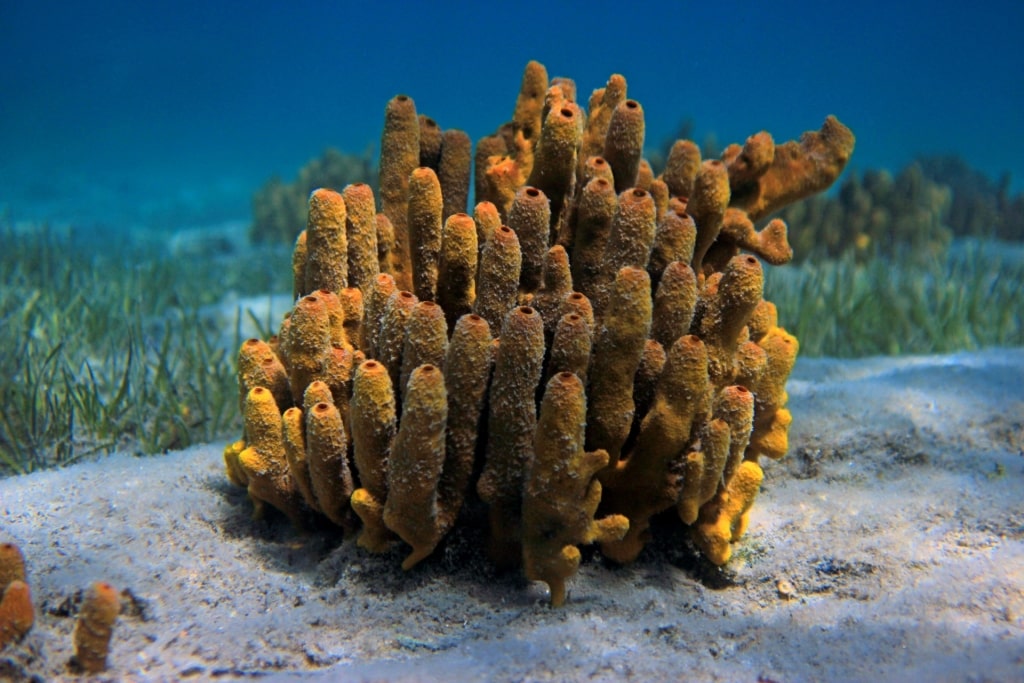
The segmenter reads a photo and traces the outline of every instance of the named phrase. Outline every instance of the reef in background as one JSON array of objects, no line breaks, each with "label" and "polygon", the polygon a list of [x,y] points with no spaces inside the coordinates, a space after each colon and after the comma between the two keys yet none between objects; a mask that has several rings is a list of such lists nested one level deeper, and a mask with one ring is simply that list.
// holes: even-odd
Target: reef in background
[{"label": "reef in background", "polygon": [[[511,122],[473,146],[464,132],[441,128],[417,113],[412,99],[402,94],[388,102],[381,148],[379,197],[364,183],[314,191],[309,198],[307,228],[297,239],[293,262],[295,305],[272,340],[247,340],[239,353],[240,406],[245,418],[245,437],[225,450],[228,477],[247,489],[259,512],[269,504],[302,526],[312,512],[359,536],[360,546],[378,553],[401,541],[412,549],[403,564],[407,570],[429,555],[456,523],[467,497],[478,497],[489,508],[489,555],[501,567],[522,566],[528,578],[548,583],[553,605],[565,600],[565,583],[578,569],[581,545],[598,542],[606,556],[623,564],[637,558],[649,536],[652,516],[672,512],[712,563],[725,564],[743,532],[763,475],[758,459],[785,455],[790,421],[784,385],[797,355],[797,340],[779,326],[774,305],[763,300],[762,261],[779,266],[793,258],[784,221],[774,220],[757,232],[753,222],[831,185],[853,153],[854,135],[834,117],[797,140],[778,146],[765,131],[707,161],[688,139],[675,143],[658,178],[643,159],[644,119],[641,103],[627,97],[625,79],[616,74],[581,107],[572,80],[549,79],[543,66],[533,61],[526,68]],[[471,181],[478,203],[466,214]]]},{"label": "reef in background", "polygon": [[905,254],[911,259],[927,259],[936,257],[947,249],[954,236],[948,222],[952,193],[949,188],[926,178],[917,163],[908,166],[894,178],[888,171],[869,170],[861,176],[854,174],[844,180],[836,197],[817,197],[785,208],[779,215],[790,228],[790,238],[798,260],[820,258],[836,258],[851,252],[862,261],[881,255]]},{"label": "reef in background", "polygon": [[1012,241],[1024,241],[1024,194],[1010,195],[1008,174],[995,183],[957,157],[923,157],[908,165],[895,176],[884,170],[870,170],[846,177],[835,197],[817,197],[787,207],[777,215],[790,227],[790,240],[798,260],[820,257],[833,258],[851,254],[862,262],[880,256],[898,256],[902,259],[930,260],[944,253],[955,237],[995,238]]},{"label": "reef in background", "polygon": [[1011,177],[1009,173],[1002,174],[998,181],[993,181],[981,172],[971,167],[961,157],[951,156],[923,156],[916,161],[921,167],[923,176],[930,181],[947,186],[952,194],[948,218],[948,223],[955,236],[988,237],[1014,241],[1024,241],[1024,193],[1010,194]]},{"label": "reef in background", "polygon": [[357,156],[343,153],[333,148],[327,148],[319,158],[313,159],[301,168],[296,179],[289,183],[277,177],[271,178],[252,196],[253,221],[249,231],[251,242],[258,243],[291,242],[305,225],[308,196],[313,190],[322,187],[343,187],[348,184],[358,182],[369,182],[377,175],[368,155]]}]

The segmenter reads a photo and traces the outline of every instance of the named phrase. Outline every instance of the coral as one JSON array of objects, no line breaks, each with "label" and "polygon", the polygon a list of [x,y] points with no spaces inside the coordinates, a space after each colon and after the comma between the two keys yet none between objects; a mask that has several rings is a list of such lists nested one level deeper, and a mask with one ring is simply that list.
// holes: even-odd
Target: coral
[{"label": "coral", "polygon": [[107,582],[94,582],[85,593],[72,636],[74,651],[74,665],[87,673],[99,673],[107,669],[107,658],[114,625],[121,609],[119,592]]},{"label": "coral", "polygon": [[[650,537],[652,516],[674,510],[708,560],[723,564],[742,533],[762,478],[758,458],[785,454],[790,423],[784,387],[799,345],[778,324],[776,308],[763,300],[763,261],[777,266],[793,257],[783,220],[756,231],[754,221],[832,183],[852,153],[853,134],[831,116],[819,131],[779,146],[763,131],[716,159],[703,160],[692,141],[673,145],[664,175],[656,176],[643,158],[644,112],[618,74],[590,98],[589,113],[575,101],[576,86],[567,79],[549,80],[542,64],[528,64],[511,121],[480,141],[471,156],[465,139],[417,113],[412,98],[401,94],[387,103],[382,143],[380,204],[375,215],[368,186],[315,190],[310,197],[307,227],[296,242],[293,263],[296,303],[274,340],[244,342],[238,359],[245,437],[224,452],[228,478],[247,488],[257,508],[277,507],[299,526],[314,511],[347,531],[361,522],[357,544],[374,553],[404,546],[406,571],[430,556],[460,519],[468,501],[487,510],[490,558],[501,568],[521,567],[528,578],[548,583],[552,605],[563,603],[585,544],[599,543],[605,555],[620,563],[634,560]],[[464,205],[472,181],[477,195],[471,215]]]},{"label": "coral", "polygon": [[0,651],[10,643],[21,638],[30,630],[34,622],[34,609],[31,599],[31,592],[26,582],[24,558],[19,548],[11,543],[1,543],[0,548]]}]

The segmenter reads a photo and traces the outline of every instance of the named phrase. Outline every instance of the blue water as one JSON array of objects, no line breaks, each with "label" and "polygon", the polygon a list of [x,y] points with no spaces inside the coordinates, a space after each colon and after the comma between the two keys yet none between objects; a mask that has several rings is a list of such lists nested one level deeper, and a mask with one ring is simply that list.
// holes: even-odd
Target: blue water
[{"label": "blue water", "polygon": [[859,138],[850,168],[899,168],[920,153],[954,153],[991,176],[1012,172],[1015,190],[1024,188],[1024,46],[1024,2],[948,2],[609,2],[564,3],[378,2],[72,2],[0,0],[0,208],[16,218],[46,218],[115,226],[127,222],[186,224],[247,216],[251,192],[273,173],[291,179],[302,164],[329,145],[357,154],[378,143],[385,101],[402,91],[445,128],[463,128],[476,140],[510,117],[523,65],[531,58],[546,64],[550,74],[574,77],[583,97],[617,71],[628,77],[629,93],[645,107],[649,145],[659,145],[685,117],[696,121],[696,138],[712,133],[724,144],[766,128],[779,140],[793,138],[834,112]]}]

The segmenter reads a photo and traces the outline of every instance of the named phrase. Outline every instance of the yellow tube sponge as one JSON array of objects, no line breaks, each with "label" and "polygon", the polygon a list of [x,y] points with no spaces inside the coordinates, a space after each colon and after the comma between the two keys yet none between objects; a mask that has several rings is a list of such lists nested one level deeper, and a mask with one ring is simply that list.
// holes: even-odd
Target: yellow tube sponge
[{"label": "yellow tube sponge", "polygon": [[465,499],[472,478],[479,433],[482,423],[485,398],[494,358],[494,347],[490,327],[483,318],[474,314],[466,314],[456,322],[444,362],[444,369],[448,406],[448,415],[445,462],[439,486],[439,496],[444,505],[440,512],[440,520],[445,531],[452,527]]},{"label": "yellow tube sponge", "polygon": [[391,266],[391,261],[395,239],[394,227],[388,216],[382,213],[378,213],[375,218],[376,231],[377,235],[377,247],[378,265],[381,272],[388,272]]},{"label": "yellow tube sponge", "polygon": [[602,263],[611,231],[612,221],[617,212],[618,200],[613,184],[609,178],[598,177],[591,180],[584,186],[577,204],[576,221],[571,261],[574,286],[590,298],[601,281]]},{"label": "yellow tube sponge", "polygon": [[626,79],[621,74],[613,74],[609,79],[604,87],[594,91],[589,102],[590,115],[587,121],[582,141],[580,155],[581,161],[602,155],[611,119],[618,105],[626,99],[627,89]]},{"label": "yellow tube sponge", "polygon": [[491,554],[496,563],[504,567],[516,565],[520,558],[520,528],[523,484],[526,465],[532,456],[536,414],[535,394],[540,378],[545,349],[544,342],[543,320],[534,308],[522,306],[509,312],[502,327],[489,400],[490,409],[485,464],[476,488],[481,498],[488,505],[491,524]]},{"label": "yellow tube sponge", "polygon": [[517,100],[514,108],[513,123],[523,133],[524,137],[531,140],[541,135],[542,115],[545,94],[548,89],[548,75],[545,66],[536,61],[530,61],[525,68]]},{"label": "yellow tube sponge", "polygon": [[619,270],[612,288],[606,315],[600,325],[594,342],[591,366],[588,372],[590,385],[588,392],[590,397],[586,432],[588,449],[605,449],[609,453],[611,466],[615,466],[619,459],[621,450],[629,434],[634,414],[633,383],[650,329],[652,308],[649,277],[644,269],[627,267]]},{"label": "yellow tube sponge", "polygon": [[[764,264],[781,265],[792,257],[785,224],[767,215],[787,203],[822,189],[842,170],[853,146],[853,135],[831,116],[819,132],[780,146],[764,131],[706,161],[693,141],[676,141],[659,178],[642,156],[645,112],[616,73],[581,106],[573,80],[549,79],[543,65],[532,61],[525,69],[513,118],[471,148],[468,136],[418,114],[411,98],[399,94],[386,106],[380,158],[380,205],[366,183],[311,193],[306,228],[296,240],[292,263],[295,304],[271,339],[246,341],[239,353],[239,400],[245,419],[243,439],[224,448],[225,469],[231,482],[246,487],[258,515],[269,506],[281,509],[296,525],[318,514],[350,530],[360,518],[359,546],[381,553],[402,539],[412,547],[402,566],[409,568],[428,556],[459,520],[487,506],[489,556],[501,568],[526,565],[527,576],[548,582],[554,604],[564,602],[566,581],[577,570],[581,543],[599,540],[607,557],[625,563],[639,556],[658,516],[673,524],[672,509],[712,560],[723,561],[742,530],[759,481],[758,458],[784,455],[791,421],[785,388],[799,345],[780,327],[775,307],[764,299]],[[466,208],[471,160],[475,160],[476,207]]]},{"label": "yellow tube sponge", "polygon": [[347,337],[345,327],[346,313],[337,291],[326,289],[321,289],[313,292],[309,295],[320,302],[327,313],[328,321],[330,345],[336,347],[353,348]]},{"label": "yellow tube sponge", "polygon": [[677,339],[689,332],[698,296],[697,280],[693,270],[686,262],[674,261],[667,266],[662,273],[653,301],[651,336],[665,348],[671,348]]},{"label": "yellow tube sponge", "polygon": [[408,320],[402,354],[402,363],[399,387],[403,402],[409,378],[417,367],[427,364],[443,369],[448,343],[448,332],[444,309],[432,301],[421,301],[413,307]]},{"label": "yellow tube sponge", "polygon": [[0,594],[4,591],[10,583],[16,580],[25,581],[26,578],[24,557],[19,547],[13,543],[5,542],[0,545]]},{"label": "yellow tube sponge", "polygon": [[710,409],[707,353],[703,342],[695,336],[687,335],[679,338],[671,347],[650,408],[641,425],[637,443],[631,454],[604,477],[606,509],[626,515],[630,521],[630,530],[622,540],[602,544],[602,553],[619,563],[628,563],[636,558],[646,541],[652,516],[675,505],[679,496],[678,486],[670,471],[673,464],[682,454],[690,440],[694,422],[705,419]]},{"label": "yellow tube sponge", "polygon": [[[671,200],[670,194],[666,184],[659,178],[653,178],[647,187],[642,188],[650,192],[655,203],[657,219],[660,225],[663,218],[669,211],[669,204]],[[645,162],[645,168],[650,168],[646,161]]]},{"label": "yellow tube sponge", "polygon": [[626,532],[629,524],[625,516],[614,514],[599,520],[594,519],[601,496],[601,485],[594,475],[608,464],[608,455],[605,451],[588,452],[584,451],[584,425],[586,417],[586,398],[582,382],[573,373],[561,372],[552,377],[545,390],[534,440],[534,456],[527,466],[522,509],[522,528],[523,562],[527,579],[545,581],[550,588],[552,606],[562,606],[566,597],[565,581],[578,571],[580,555],[577,545],[596,542],[607,543],[620,539]]},{"label": "yellow tube sponge", "polygon": [[383,512],[387,491],[387,475],[393,440],[396,432],[396,406],[392,383],[386,366],[376,360],[367,360],[358,367],[355,374],[350,414],[354,462],[362,486],[351,495],[351,506],[364,524],[358,540],[359,545],[373,552],[385,552],[394,538],[384,524]]},{"label": "yellow tube sponge", "polygon": [[608,302],[615,279],[621,268],[630,267],[646,270],[656,229],[656,213],[653,199],[649,193],[639,188],[632,188],[620,194],[598,275],[592,282],[592,292],[586,292],[591,299],[597,317],[601,318]]},{"label": "yellow tube sponge", "polygon": [[314,293],[301,298],[293,308],[284,342],[287,353],[289,373],[289,382],[294,404],[298,405],[302,403],[305,388],[322,373],[331,353],[332,345],[332,333],[344,328],[337,323],[332,331],[332,313],[328,298]]},{"label": "yellow tube sponge", "polygon": [[608,127],[602,156],[607,160],[613,171],[616,192],[621,193],[635,186],[642,157],[645,132],[644,112],[642,106],[636,100],[628,99],[618,104],[613,111]]},{"label": "yellow tube sponge", "polygon": [[292,256],[293,294],[293,299],[298,299],[306,293],[306,281],[307,247],[307,231],[303,229],[297,237]]},{"label": "yellow tube sponge", "polygon": [[393,241],[390,246],[390,268],[382,269],[392,273],[399,288],[411,290],[413,286],[411,255],[408,224],[408,197],[410,176],[419,165],[420,153],[419,133],[420,126],[413,99],[405,95],[398,95],[389,101],[385,110],[385,120],[380,153],[380,185],[381,213],[389,217],[393,232]]},{"label": "yellow tube sponge", "polygon": [[580,221],[580,214],[581,200],[583,191],[591,181],[597,178],[603,178],[609,187],[610,194],[614,196],[614,180],[612,176],[611,168],[603,157],[590,157],[579,164],[579,170],[575,178],[573,193],[557,224],[553,228],[555,243],[565,247],[568,253],[573,250]]},{"label": "yellow tube sponge", "polygon": [[107,658],[114,625],[120,612],[120,596],[117,590],[107,582],[94,582],[86,592],[81,606],[72,636],[75,662],[80,669],[88,673],[95,674],[104,671],[107,667]]},{"label": "yellow tube sponge", "polygon": [[449,328],[453,328],[459,318],[471,312],[476,296],[476,275],[479,255],[477,237],[477,226],[473,218],[464,213],[455,213],[446,220],[442,235],[442,243],[439,265],[437,303],[443,308]]},{"label": "yellow tube sponge", "polygon": [[[341,414],[329,396],[319,396],[307,389],[307,403],[305,411],[307,458],[310,478],[318,509],[333,523],[349,530],[353,525],[349,510],[349,499],[353,492],[353,479],[348,462],[348,441]],[[317,386],[318,382],[310,385],[310,390]]]},{"label": "yellow tube sponge", "polygon": [[570,372],[579,377],[581,381],[586,382],[592,347],[592,326],[584,317],[577,313],[567,313],[561,317],[555,330],[551,346],[547,374],[548,378],[560,372]]},{"label": "yellow tube sponge", "polygon": [[[582,130],[581,125],[582,113],[576,105],[565,100],[547,113],[537,146],[532,171],[526,183],[540,190],[550,201],[549,219],[550,227],[554,228],[562,217],[562,213],[575,180],[574,176],[577,164],[576,156]],[[548,245],[546,234],[544,248]]]},{"label": "yellow tube sponge", "polygon": [[578,180],[578,187],[584,187],[592,180],[596,178],[604,178],[614,185],[614,179],[612,170],[606,159],[601,156],[592,156],[583,160],[580,176]]},{"label": "yellow tube sponge", "polygon": [[786,224],[780,219],[774,219],[758,232],[747,214],[739,209],[729,208],[724,214],[721,231],[716,243],[706,256],[705,263],[717,267],[742,250],[754,253],[772,265],[784,265],[792,259],[793,251],[788,241]]},{"label": "yellow tube sponge", "polygon": [[591,302],[582,292],[574,291],[563,299],[559,312],[563,316],[569,314],[577,314],[583,319],[593,332],[595,324],[595,319]]},{"label": "yellow tube sponge", "polygon": [[551,209],[548,197],[539,188],[528,186],[521,188],[516,194],[508,214],[508,225],[515,233],[519,241],[522,257],[520,272],[519,288],[521,292],[532,293],[537,289],[541,282],[544,255],[547,251],[550,240],[550,229]]},{"label": "yellow tube sponge", "polygon": [[649,192],[639,188],[631,188],[619,194],[616,213],[613,217],[609,239],[604,259],[604,267],[615,272],[624,267],[646,268],[650,254],[657,227],[654,201]]},{"label": "yellow tube sponge", "polygon": [[359,288],[367,296],[374,279],[380,272],[378,256],[377,227],[374,192],[371,187],[364,183],[354,183],[345,187],[342,194],[346,207],[346,221],[348,276],[348,286]]},{"label": "yellow tube sponge", "polygon": [[702,163],[694,182],[693,189],[686,206],[687,213],[693,217],[697,231],[693,259],[693,269],[699,274],[703,272],[702,262],[706,253],[718,237],[723,219],[731,197],[728,174],[725,164],[718,160],[707,160]]},{"label": "yellow tube sponge", "polygon": [[544,259],[541,288],[533,295],[530,301],[530,305],[537,309],[544,321],[546,337],[550,339],[561,314],[561,305],[566,296],[572,293],[573,287],[569,259],[565,249],[560,245],[556,245],[547,250]]},{"label": "yellow tube sponge", "polygon": [[312,376],[313,381],[320,381],[327,385],[330,394],[344,416],[346,412],[347,401],[350,395],[352,374],[356,360],[356,354],[346,348],[332,347],[329,352],[321,372]]},{"label": "yellow tube sponge", "polygon": [[473,219],[476,224],[477,232],[477,238],[478,258],[484,247],[494,234],[502,225],[502,219],[497,207],[491,201],[479,201],[474,208]]},{"label": "yellow tube sponge", "polygon": [[485,203],[493,205],[494,197],[490,196],[491,188],[488,172],[492,161],[503,157],[508,153],[508,148],[504,138],[499,132],[482,137],[477,141],[474,153],[473,180],[475,198],[478,203]]},{"label": "yellow tube sponge", "polygon": [[746,457],[751,458],[762,455],[774,459],[781,459],[788,450],[788,431],[793,419],[789,410],[785,408],[780,408],[771,414],[771,418],[759,424],[755,433],[757,439],[751,438],[752,447]]},{"label": "yellow tube sponge", "polygon": [[731,145],[722,154],[727,163],[731,186],[739,186],[755,180],[766,172],[774,160],[775,152],[775,144],[771,135],[766,131],[762,131],[747,138],[743,146]]},{"label": "yellow tube sponge", "polygon": [[240,410],[244,410],[244,403],[249,390],[257,386],[269,388],[279,406],[290,406],[292,400],[287,371],[268,343],[258,339],[249,339],[243,343],[239,350],[238,359],[239,402]]},{"label": "yellow tube sponge", "polygon": [[790,141],[775,148],[771,163],[756,170],[761,172],[745,172],[739,175],[733,185],[732,206],[746,211],[752,221],[756,221],[789,204],[826,189],[838,178],[852,154],[855,142],[853,133],[833,116],[828,116],[819,131],[806,131],[798,141]]},{"label": "yellow tube sponge", "polygon": [[31,598],[31,593],[26,581],[24,557],[19,548],[14,543],[1,543],[0,548],[0,652],[10,643],[19,639],[30,630],[34,622],[34,609]]},{"label": "yellow tube sponge", "polygon": [[426,364],[416,368],[410,376],[401,421],[390,458],[387,482],[388,490],[383,512],[384,524],[413,548],[401,565],[407,571],[433,552],[444,531],[440,519],[438,496],[438,485],[445,459],[445,430],[448,417],[448,410],[444,376],[437,366]]},{"label": "yellow tube sponge", "polygon": [[374,280],[371,286],[369,294],[365,302],[363,333],[364,342],[363,349],[369,357],[378,357],[379,351],[379,342],[382,322],[389,297],[397,288],[393,277],[387,273],[381,273]]},{"label": "yellow tube sponge", "polygon": [[[255,503],[266,503],[281,511],[297,526],[301,526],[301,496],[289,471],[284,445],[282,417],[269,390],[262,387],[254,387],[248,394],[244,416],[246,439],[246,448],[238,454],[238,463],[244,473],[249,494]],[[256,515],[260,515],[263,509],[257,504]]]},{"label": "yellow tube sponge", "polygon": [[[223,457],[225,465],[225,471],[229,481],[236,486],[244,487],[248,486],[247,476],[239,461],[238,457],[241,452],[245,450],[245,441],[243,440],[227,443],[223,452]],[[243,415],[244,413],[244,404],[243,406]]]},{"label": "yellow tube sponge", "polygon": [[474,304],[474,312],[488,321],[492,328],[500,329],[507,313],[516,305],[522,261],[521,247],[516,233],[507,226],[500,226],[483,247],[479,267],[479,275],[477,283],[477,298]]},{"label": "yellow tube sponge", "polygon": [[14,579],[0,593],[0,652],[4,649],[7,645],[23,637],[31,628],[34,622],[34,608],[32,602],[30,589],[25,581],[20,579]]},{"label": "yellow tube sponge", "polygon": [[755,394],[754,428],[746,458],[755,459],[761,455],[774,459],[783,457],[788,449],[788,430],[792,420],[790,412],[784,407],[788,397],[785,390],[785,384],[795,363],[799,348],[796,338],[780,327],[774,327],[757,343],[766,353],[765,367],[751,389]]},{"label": "yellow tube sponge", "polygon": [[402,393],[400,384],[402,361],[402,352],[405,344],[406,330],[413,309],[419,301],[415,295],[408,291],[396,291],[391,294],[385,307],[378,339],[376,358],[387,367],[393,385],[398,388],[397,395],[400,399]]},{"label": "yellow tube sponge", "polygon": [[702,160],[699,146],[691,140],[677,140],[672,146],[668,155],[662,177],[672,196],[688,199],[693,191],[695,181],[701,167]]},{"label": "yellow tube sponge", "polygon": [[443,142],[443,132],[435,120],[423,114],[417,116],[419,123],[419,165],[436,170],[439,164]]},{"label": "yellow tube sponge", "polygon": [[645,342],[641,360],[634,378],[634,388],[633,392],[634,406],[634,418],[630,434],[635,435],[642,420],[646,415],[653,401],[656,385],[666,365],[667,355],[665,348],[655,340],[649,338]]},{"label": "yellow tube sponge", "polygon": [[434,170],[425,166],[414,169],[409,179],[408,198],[408,214],[407,218],[412,268],[413,291],[419,299],[432,301],[436,300],[439,258],[441,249],[443,220],[443,202],[440,183]]},{"label": "yellow tube sponge", "polygon": [[343,315],[343,323],[344,341],[339,343],[332,340],[332,344],[353,351],[359,350],[364,346],[363,331],[363,326],[365,315],[364,295],[358,287],[349,287],[341,290],[337,295]]},{"label": "yellow tube sponge", "polygon": [[778,318],[776,305],[771,302],[766,300],[762,300],[755,309],[748,322],[748,327],[750,339],[755,342],[759,342],[770,331],[778,325]]},{"label": "yellow tube sponge", "polygon": [[713,417],[722,419],[729,427],[729,451],[723,469],[718,475],[720,486],[728,484],[742,460],[750,439],[754,410],[754,396],[747,388],[739,385],[724,387],[717,395],[713,412]]},{"label": "yellow tube sponge", "polygon": [[660,218],[655,235],[648,264],[648,271],[652,278],[652,283],[656,287],[665,268],[672,262],[679,261],[687,264],[691,264],[696,238],[696,226],[692,218],[684,212],[679,213],[671,209]]},{"label": "yellow tube sponge", "polygon": [[[319,513],[323,512],[318,503],[313,489],[306,449],[305,422],[302,409],[295,407],[291,407],[282,414],[282,426],[285,451],[289,472],[305,503],[313,510]],[[307,389],[307,395],[311,394]]]},{"label": "yellow tube sponge", "polygon": [[307,251],[304,294],[320,289],[336,291],[347,286],[348,270],[348,259],[346,229],[346,207],[342,196],[333,190],[317,189],[311,195],[309,201],[309,214],[306,232]]},{"label": "yellow tube sponge", "polygon": [[453,215],[466,212],[469,192],[472,157],[472,142],[468,134],[460,130],[451,129],[443,131],[441,154],[437,169],[438,178],[441,186],[443,199],[443,218],[446,222]]},{"label": "yellow tube sponge", "polygon": [[757,463],[745,460],[739,467],[726,488],[715,496],[713,500],[701,509],[699,518],[693,532],[694,541],[711,562],[717,565],[725,564],[729,560],[732,550],[731,543],[739,539],[746,530],[749,512],[763,480],[763,471]]},{"label": "yellow tube sponge", "polygon": [[736,352],[740,335],[761,299],[763,290],[763,271],[758,259],[750,255],[736,255],[729,263],[718,280],[709,279],[702,296],[698,334],[708,346],[710,376],[716,386],[728,384],[736,374]]},{"label": "yellow tube sponge", "polygon": [[702,477],[704,470],[704,453],[700,451],[690,451],[680,462],[681,479],[678,483],[679,489],[679,497],[676,508],[681,521],[688,525],[693,524],[698,518],[702,502],[701,495]]},{"label": "yellow tube sponge", "polygon": [[699,451],[688,453],[684,465],[684,476],[677,508],[680,517],[684,523],[691,524],[697,520],[701,507],[714,496],[721,482],[721,474],[729,456],[730,429],[728,424],[719,417],[703,423],[697,433],[696,443],[701,447]]},{"label": "yellow tube sponge", "polygon": [[487,189],[483,196],[488,202],[493,202],[498,209],[502,221],[506,221],[516,192],[525,182],[522,166],[514,159],[510,157],[492,157],[485,173],[485,178]]}]

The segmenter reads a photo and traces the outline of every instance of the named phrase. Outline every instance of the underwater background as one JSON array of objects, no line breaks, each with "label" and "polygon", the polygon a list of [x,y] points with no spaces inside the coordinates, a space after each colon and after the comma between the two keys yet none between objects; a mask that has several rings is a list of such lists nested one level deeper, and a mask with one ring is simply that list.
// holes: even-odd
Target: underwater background
[{"label": "underwater background", "polygon": [[402,91],[444,127],[465,129],[475,141],[509,118],[524,64],[532,58],[545,64],[551,74],[575,78],[583,98],[615,72],[627,76],[631,95],[646,107],[648,147],[670,142],[684,120],[691,120],[698,141],[712,134],[722,146],[765,128],[781,142],[817,126],[832,112],[857,133],[857,148],[849,169],[900,168],[921,154],[953,154],[992,178],[1009,171],[1013,190],[1024,190],[1024,139],[1019,126],[1024,107],[1024,5],[1013,1],[961,2],[654,2],[631,4],[606,0],[533,4],[446,2],[135,2],[112,0],[97,3],[0,1],[0,205],[17,220],[74,221],[110,230],[141,223],[168,228],[247,216],[252,192],[272,174],[291,179],[299,167],[330,145],[350,154],[376,153],[386,100]]},{"label": "underwater background", "polygon": [[[107,669],[104,680],[686,680],[811,681],[1020,681],[1024,661],[1024,2],[366,2],[0,0],[0,681],[71,680],[79,669]],[[525,69],[575,79],[578,102],[620,73],[646,116],[645,180],[675,207],[657,228],[673,264],[620,270],[612,257],[632,250],[607,248],[598,274],[628,273],[616,280],[599,335],[583,329],[580,374],[556,373],[556,390],[520,380],[552,370],[556,338],[516,353],[516,334],[500,335],[501,373],[469,352],[411,372],[449,392],[438,376],[468,364],[486,372],[461,385],[490,393],[462,459],[463,491],[434,492],[418,531],[402,536],[424,562],[405,572],[403,545],[376,555],[341,537],[376,500],[386,516],[361,528],[410,528],[427,465],[410,454],[434,443],[434,465],[454,441],[452,424],[423,408],[423,384],[403,387],[398,435],[380,450],[350,443],[353,404],[334,394],[302,393],[306,427],[277,407],[300,403],[305,332],[326,319],[296,295],[334,285],[321,282],[322,237],[341,207],[351,219],[376,183],[386,103],[416,111],[479,142],[511,118]],[[743,247],[773,266],[760,277],[726,278],[710,249],[671,244],[713,204],[651,177],[666,167],[667,150],[696,148],[715,175],[730,181],[723,196],[743,202],[743,184],[733,185],[718,160],[727,145],[767,130],[779,145],[821,128],[837,154],[830,189],[759,217],[760,236]],[[483,551],[495,510],[531,529],[522,572],[499,572]],[[616,468],[598,488],[584,451],[592,426],[621,420]],[[515,445],[530,461],[522,486],[488,484],[494,446]],[[332,346],[352,329],[332,330],[329,362],[342,383],[366,349],[380,362],[380,344]],[[110,624],[94,629],[95,595],[120,609],[110,642],[82,659],[78,633],[111,636]],[[699,382],[677,381],[676,361],[694,340],[717,351],[695,364]],[[718,393],[702,363],[724,381],[735,335],[745,383]],[[511,291],[518,317],[534,317],[554,288]],[[644,354],[631,381],[605,391],[626,346]],[[432,406],[465,419],[470,391],[454,389]],[[322,477],[301,463],[321,462],[340,445],[339,477]],[[616,547],[616,534],[650,528],[651,541]],[[728,259],[749,276],[762,270],[751,253]],[[660,277],[648,312],[645,297],[621,298]],[[725,282],[753,282],[734,307]],[[606,283],[560,282],[599,298]],[[701,291],[684,301],[684,279],[701,273]],[[384,493],[367,451],[390,472]],[[538,558],[579,564],[539,573]],[[294,239],[314,207],[310,241]],[[357,372],[376,372],[393,386],[388,370],[362,362]],[[270,399],[254,366],[281,392]],[[734,312],[759,300],[741,327]],[[555,442],[573,446],[565,468]]]}]

